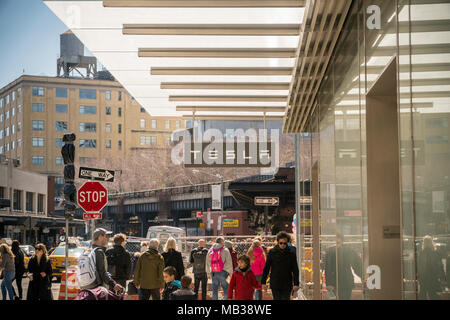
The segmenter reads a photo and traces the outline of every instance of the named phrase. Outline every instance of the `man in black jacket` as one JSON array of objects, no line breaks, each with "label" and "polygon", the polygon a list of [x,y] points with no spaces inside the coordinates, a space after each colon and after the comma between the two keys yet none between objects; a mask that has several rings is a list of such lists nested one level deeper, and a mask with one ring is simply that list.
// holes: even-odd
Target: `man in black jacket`
[{"label": "man in black jacket", "polygon": [[208,279],[206,271],[206,259],[208,252],[205,246],[205,240],[201,238],[198,242],[198,247],[193,250],[190,255],[190,261],[193,265],[194,281],[194,291],[197,297],[199,289],[201,282],[202,288],[202,300],[206,300],[207,288],[207,283]]},{"label": "man in black jacket", "polygon": [[290,241],[290,236],[285,232],[279,232],[277,235],[277,245],[269,251],[263,271],[261,283],[265,291],[266,289],[266,284],[268,276],[270,275],[270,286],[274,300],[290,300],[290,298],[292,291],[296,292],[299,288],[299,271],[295,253],[289,249],[288,244]]},{"label": "man in black jacket", "polygon": [[127,280],[131,277],[132,258],[130,254],[124,247],[126,240],[126,235],[119,233],[114,236],[113,240],[114,244],[113,248],[106,250],[106,253],[108,265],[108,270],[111,274],[113,279],[118,283],[125,288]]},{"label": "man in black jacket", "polygon": [[89,289],[94,288],[99,286],[103,286],[106,288],[113,288],[114,291],[119,291],[124,290],[122,286],[114,281],[108,273],[107,270],[107,261],[105,252],[109,241],[109,236],[113,233],[110,231],[108,231],[102,228],[98,228],[94,230],[93,237],[93,243],[92,247],[95,251],[96,265],[96,282],[91,287],[83,289]]},{"label": "man in black jacket", "polygon": [[352,291],[354,287],[354,276],[352,270],[360,277],[362,278],[362,269],[360,257],[347,245],[344,246],[344,237],[342,233],[337,233],[336,242],[336,246],[332,246],[326,251],[325,260],[325,280],[328,292],[332,292],[338,300],[350,300],[352,295]]}]

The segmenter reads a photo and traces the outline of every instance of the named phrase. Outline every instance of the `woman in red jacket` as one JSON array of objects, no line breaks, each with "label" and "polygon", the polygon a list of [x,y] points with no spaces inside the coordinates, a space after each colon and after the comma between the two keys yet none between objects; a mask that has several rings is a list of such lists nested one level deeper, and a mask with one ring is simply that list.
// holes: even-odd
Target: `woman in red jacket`
[{"label": "woman in red jacket", "polygon": [[253,300],[254,289],[258,289],[260,286],[254,274],[250,268],[250,258],[245,255],[238,257],[238,266],[232,276],[230,282],[228,290],[228,300]]}]

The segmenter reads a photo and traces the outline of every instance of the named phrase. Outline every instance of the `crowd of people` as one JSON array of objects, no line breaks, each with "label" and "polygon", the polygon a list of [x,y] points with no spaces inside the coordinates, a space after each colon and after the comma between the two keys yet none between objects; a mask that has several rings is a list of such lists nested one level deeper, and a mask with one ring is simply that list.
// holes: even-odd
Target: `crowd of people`
[{"label": "crowd of people", "polygon": [[[92,272],[89,282],[79,275],[78,280],[82,290],[91,290],[99,288],[106,288],[115,293],[126,292],[130,295],[135,294],[142,300],[197,300],[201,289],[201,300],[207,300],[208,280],[212,280],[212,300],[219,300],[219,288],[222,288],[224,300],[261,300],[269,282],[273,300],[289,300],[299,289],[299,269],[297,264],[296,249],[289,234],[285,232],[278,233],[273,247],[267,248],[260,237],[253,238],[250,247],[244,254],[238,255],[232,242],[218,236],[208,250],[205,239],[198,240],[197,247],[190,252],[189,261],[192,266],[193,278],[186,274],[183,258],[174,238],[169,238],[161,251],[159,240],[155,238],[141,243],[140,251],[131,255],[125,248],[126,235],[120,233],[113,236],[113,247],[107,248],[112,232],[100,227],[93,232],[92,246],[79,258],[78,271],[84,275],[83,268]],[[14,240],[11,246],[5,243],[0,244],[1,293],[5,301],[9,295],[10,300],[23,300],[22,278],[26,271],[29,281],[26,300],[52,300],[52,268],[45,245],[40,243],[35,246],[35,254],[29,261],[27,269],[24,264],[24,257],[18,241]],[[334,291],[337,286],[339,299],[350,299],[354,284],[351,270],[361,270],[361,261],[353,251],[343,245],[343,236],[338,236],[336,250],[329,250],[326,255],[324,271],[328,290]],[[418,276],[421,299],[439,299],[437,294],[447,278],[431,237],[426,236],[418,257]],[[341,257],[339,284],[336,283],[336,253]],[[13,286],[16,281],[17,293]]]}]

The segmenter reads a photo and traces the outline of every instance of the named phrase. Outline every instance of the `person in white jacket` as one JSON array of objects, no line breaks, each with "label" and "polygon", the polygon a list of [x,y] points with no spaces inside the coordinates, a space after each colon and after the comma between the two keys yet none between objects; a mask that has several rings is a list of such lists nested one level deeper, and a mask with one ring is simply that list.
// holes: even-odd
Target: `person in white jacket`
[{"label": "person in white jacket", "polygon": [[218,300],[218,295],[219,285],[221,285],[223,290],[223,299],[226,300],[228,291],[228,284],[226,280],[233,272],[233,268],[231,255],[228,249],[224,245],[224,238],[218,237],[215,244],[209,250],[206,259],[206,270],[212,281],[212,300]]}]

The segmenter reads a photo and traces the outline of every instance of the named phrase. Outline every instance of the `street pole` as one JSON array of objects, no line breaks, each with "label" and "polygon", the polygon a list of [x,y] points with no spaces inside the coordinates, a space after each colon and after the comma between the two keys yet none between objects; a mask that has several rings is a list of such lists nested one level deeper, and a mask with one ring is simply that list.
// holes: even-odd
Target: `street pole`
[{"label": "street pole", "polygon": [[69,261],[68,257],[69,257],[68,253],[69,249],[69,239],[68,241],[69,235],[69,220],[66,216],[66,223],[65,242],[65,286],[65,300],[68,300],[68,265]]},{"label": "street pole", "polygon": [[224,181],[222,176],[221,181],[221,216],[222,214],[221,223],[221,235],[224,236],[224,217],[225,219],[224,212]]}]

